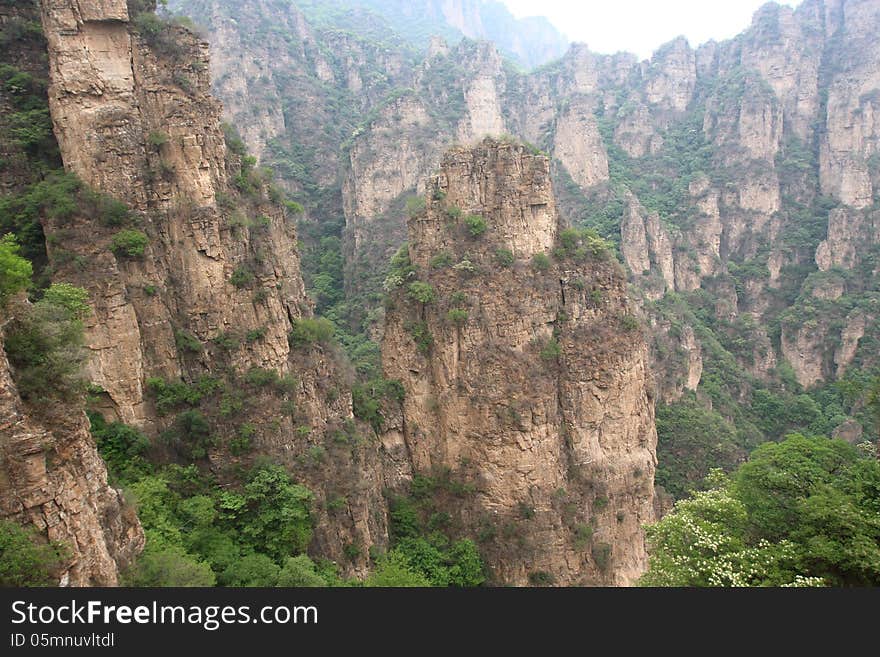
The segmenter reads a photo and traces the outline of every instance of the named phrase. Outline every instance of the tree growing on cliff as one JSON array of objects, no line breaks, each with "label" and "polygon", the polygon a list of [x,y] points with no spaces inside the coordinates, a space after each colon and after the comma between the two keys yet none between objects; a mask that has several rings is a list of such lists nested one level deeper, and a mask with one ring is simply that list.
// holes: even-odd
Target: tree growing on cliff
[{"label": "tree growing on cliff", "polygon": [[706,481],[708,489],[679,502],[671,514],[647,530],[651,556],[649,569],[640,583],[650,586],[789,586],[800,585],[875,586],[880,584],[880,464],[842,441],[791,434],[783,443],[764,443],[730,479],[715,470]]}]

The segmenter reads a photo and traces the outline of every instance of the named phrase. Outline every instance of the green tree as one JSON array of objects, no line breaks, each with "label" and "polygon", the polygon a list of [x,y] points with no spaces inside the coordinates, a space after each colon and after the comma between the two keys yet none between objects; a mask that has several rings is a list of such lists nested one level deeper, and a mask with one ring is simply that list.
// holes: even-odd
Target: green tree
[{"label": "green tree", "polygon": [[425,576],[412,568],[404,555],[393,551],[379,561],[378,566],[364,582],[365,587],[393,587],[397,588],[412,587],[430,587],[431,583]]},{"label": "green tree", "polygon": [[793,434],[781,443],[762,444],[729,480],[717,471],[707,479],[708,489],[677,503],[673,512],[647,530],[651,564],[641,583],[656,586],[767,586],[798,585],[876,586],[880,581],[880,464],[842,441]]},{"label": "green tree", "polygon": [[282,587],[326,587],[328,582],[317,572],[317,568],[310,558],[304,554],[298,556],[289,558],[285,561],[284,565],[279,574],[277,582],[277,586]]},{"label": "green tree", "polygon": [[135,587],[208,587],[216,585],[216,577],[208,564],[194,557],[178,546],[167,546],[159,550],[148,546],[136,563],[128,572],[123,574],[123,585]]},{"label": "green tree", "polygon": [[32,529],[27,529],[10,520],[0,520],[0,587],[31,587],[52,586],[57,584],[57,580],[52,573],[60,566],[65,554],[64,548],[60,544],[43,542]]},{"label": "green tree", "polygon": [[28,287],[33,272],[31,263],[19,255],[20,247],[14,234],[6,234],[0,240],[0,305],[4,304],[10,296]]},{"label": "green tree", "polygon": [[71,398],[84,390],[85,384],[82,375],[82,366],[85,358],[83,325],[80,317],[89,309],[84,300],[88,298],[85,290],[64,284],[56,284],[51,287],[40,301],[24,308],[18,313],[6,329],[5,350],[16,370],[16,382],[21,396],[32,401]]}]

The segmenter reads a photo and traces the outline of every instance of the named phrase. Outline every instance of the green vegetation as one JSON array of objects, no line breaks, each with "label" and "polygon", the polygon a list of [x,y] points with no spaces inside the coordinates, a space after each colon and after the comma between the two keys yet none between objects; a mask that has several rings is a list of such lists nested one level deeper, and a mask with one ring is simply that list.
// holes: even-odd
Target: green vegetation
[{"label": "green vegetation", "polygon": [[256,276],[252,269],[247,265],[239,265],[233,272],[230,278],[230,283],[237,288],[241,289],[249,287],[253,285],[256,279]]},{"label": "green vegetation", "polygon": [[417,322],[410,324],[406,327],[413,339],[420,353],[424,355],[428,355],[433,345],[433,337],[426,322]]},{"label": "green vegetation", "polygon": [[532,259],[532,266],[535,270],[540,272],[544,272],[548,271],[551,265],[550,258],[546,254],[542,253],[536,253]]},{"label": "green vegetation", "polygon": [[67,552],[65,546],[57,543],[45,543],[33,530],[25,528],[10,520],[0,520],[0,587],[41,587],[57,585],[58,579],[55,574],[66,558]]},{"label": "green vegetation", "polygon": [[420,281],[415,281],[408,286],[408,296],[412,299],[422,304],[430,304],[436,302],[436,293],[433,287],[428,283]]},{"label": "green vegetation", "polygon": [[503,248],[498,248],[495,253],[495,261],[500,267],[507,268],[512,266],[515,261],[515,256],[510,250]]},{"label": "green vegetation", "polygon": [[316,344],[328,345],[332,343],[335,332],[335,328],[331,321],[324,318],[300,318],[294,322],[292,330],[288,337],[290,345],[295,348]]},{"label": "green vegetation", "polygon": [[469,315],[468,311],[460,308],[454,308],[447,312],[447,321],[456,326],[462,326],[467,323]]},{"label": "green vegetation", "polygon": [[195,354],[200,353],[203,349],[201,341],[192,334],[184,330],[179,329],[174,331],[175,343],[178,349],[184,353]]},{"label": "green vegetation", "polygon": [[30,284],[33,269],[31,263],[19,255],[20,247],[14,235],[9,233],[0,238],[0,308],[9,297],[27,288]]},{"label": "green vegetation", "polygon": [[85,384],[80,371],[85,357],[84,350],[83,318],[90,310],[87,304],[88,294],[85,290],[64,283],[52,285],[37,303],[18,308],[5,330],[5,350],[15,370],[17,387],[22,397],[36,403],[73,399],[85,391]]},{"label": "green vegetation", "polygon": [[730,479],[716,471],[706,480],[707,489],[677,503],[674,512],[649,529],[650,567],[641,583],[653,586],[876,586],[880,580],[880,524],[877,519],[880,506],[880,464],[873,455],[867,456],[842,441],[793,434],[781,443],[764,443]]},{"label": "green vegetation", "polygon": [[467,215],[464,220],[464,223],[470,236],[476,238],[485,234],[488,229],[488,225],[486,221],[482,216],[476,215]]},{"label": "green vegetation", "polygon": [[404,401],[405,392],[402,383],[396,380],[390,380],[379,377],[363,383],[357,383],[352,387],[353,410],[355,416],[370,423],[376,433],[383,431],[385,418],[383,412],[389,405],[398,406]]},{"label": "green vegetation", "polygon": [[149,238],[142,231],[126,229],[120,231],[114,235],[111,241],[111,249],[114,254],[120,257],[131,258],[142,258],[149,242]]},{"label": "green vegetation", "polygon": [[440,499],[446,496],[465,496],[470,494],[471,488],[453,479],[448,470],[429,477],[421,475],[414,477],[408,496],[393,497],[390,501],[392,548],[388,555],[379,562],[381,570],[388,559],[410,577],[414,571],[432,586],[472,587],[481,585],[485,580],[484,565],[475,544],[469,539],[455,539],[446,531],[440,530],[432,519],[436,519]]},{"label": "green vegetation", "polygon": [[545,342],[540,351],[540,355],[541,359],[547,362],[557,362],[562,354],[562,348],[559,342],[554,337]]}]

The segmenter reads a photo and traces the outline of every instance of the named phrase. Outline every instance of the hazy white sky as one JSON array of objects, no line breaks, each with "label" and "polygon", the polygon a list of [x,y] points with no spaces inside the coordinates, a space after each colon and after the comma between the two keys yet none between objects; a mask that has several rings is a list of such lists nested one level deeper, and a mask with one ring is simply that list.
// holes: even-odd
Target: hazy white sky
[{"label": "hazy white sky", "polygon": [[[633,52],[642,58],[648,58],[657,47],[680,35],[686,36],[693,47],[712,39],[721,40],[735,36],[750,24],[752,14],[767,0],[502,0],[517,17],[544,15],[572,41],[585,42],[594,52],[613,53],[621,50]],[[798,6],[801,0],[779,0],[780,4]]]}]

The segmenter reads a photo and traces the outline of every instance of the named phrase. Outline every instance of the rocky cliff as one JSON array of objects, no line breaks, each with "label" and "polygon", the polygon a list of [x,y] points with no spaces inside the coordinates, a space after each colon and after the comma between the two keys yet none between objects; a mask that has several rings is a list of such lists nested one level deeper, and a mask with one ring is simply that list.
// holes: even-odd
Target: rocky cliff
[{"label": "rocky cliff", "polygon": [[0,518],[8,518],[33,527],[45,538],[61,545],[65,558],[58,572],[53,574],[61,586],[117,586],[119,573],[133,561],[144,545],[144,535],[133,507],[125,501],[121,492],[108,485],[106,467],[97,452],[85,413],[80,409],[58,405],[51,409],[28,407],[19,396],[0,339]]},{"label": "rocky cliff", "polygon": [[[662,402],[690,404],[691,398],[721,421],[739,423],[735,453],[746,453],[756,442],[807,426],[793,422],[767,430],[762,399],[768,394],[790,404],[803,392],[817,396],[835,380],[877,365],[877,184],[880,174],[876,135],[878,1],[874,0],[807,0],[796,8],[766,4],[737,38],[695,46],[678,38],[641,63],[633,55],[600,56],[577,43],[560,59],[528,73],[515,70],[487,44],[436,40],[405,62],[345,51],[349,68],[354,61],[366,86],[359,109],[333,112],[336,126],[358,117],[332,160],[342,171],[331,204],[306,191],[300,199],[313,199],[310,218],[328,227],[345,215],[344,248],[344,300],[321,308],[374,338],[381,333],[380,283],[391,255],[406,237],[404,204],[408,195],[425,193],[422,185],[453,143],[483,138],[479,131],[508,132],[549,154],[559,212],[566,223],[593,227],[617,245],[635,293],[653,325],[652,354]],[[319,167],[303,155],[316,152],[291,142],[286,152],[296,169],[275,154],[266,161],[277,166],[291,189],[301,189]],[[208,37],[243,60],[265,33],[241,24],[235,40],[212,28]],[[306,267],[311,288],[325,287],[324,270],[317,264]],[[311,32],[316,44],[331,43],[332,19]],[[343,27],[375,43],[372,27],[347,24]],[[212,13],[225,15],[232,3],[212,0]],[[290,85],[277,78],[273,85],[293,95]],[[317,80],[318,69],[297,66]],[[249,13],[259,14],[260,8],[248,2]],[[192,12],[203,23],[206,12]]]},{"label": "rocky cliff", "polygon": [[487,140],[472,149],[454,149],[443,158],[440,172],[427,183],[427,209],[409,220],[409,257],[413,268],[392,297],[383,342],[385,375],[402,381],[406,390],[402,421],[391,434],[403,438],[416,473],[450,471],[473,491],[449,510],[465,533],[484,535],[484,551],[498,583],[629,584],[641,573],[646,561],[641,526],[653,518],[653,477],[656,440],[645,343],[627,299],[623,275],[599,239],[569,231],[562,234],[553,196],[548,158],[529,154],[523,146]]},{"label": "rocky cliff", "polygon": [[[121,421],[145,431],[163,458],[194,461],[225,483],[236,483],[236,472],[266,456],[283,465],[315,494],[313,552],[338,561],[347,573],[366,573],[367,555],[345,556],[346,545],[383,545],[387,540],[380,446],[358,438],[347,369],[328,342],[297,342],[288,336],[313,313],[300,272],[294,216],[279,203],[283,194],[269,185],[268,177],[244,152],[240,141],[220,124],[221,105],[210,95],[207,45],[185,26],[157,18],[143,3],[48,0],[40,4],[49,68],[49,106],[64,168],[80,180],[72,189],[80,211],[43,214],[42,225],[53,278],[86,288],[93,311],[86,319],[87,376],[94,394],[93,407],[109,421]],[[196,412],[210,424],[210,441],[201,447],[187,443],[186,433],[178,434],[182,414]],[[74,452],[98,497],[105,474],[93,451],[90,461]],[[167,390],[191,390],[192,394],[167,402]],[[244,426],[247,433],[246,447],[232,446]],[[85,418],[69,432],[84,439]],[[341,506],[328,510],[329,499],[348,500]],[[107,572],[99,582],[115,582]],[[111,504],[102,498],[93,507]]]},{"label": "rocky cliff", "polygon": [[[108,484],[107,470],[96,449],[81,399],[42,401],[22,399],[5,349],[6,335],[18,317],[26,313],[31,305],[23,298],[15,298],[0,306],[0,517],[33,526],[44,539],[60,545],[64,558],[52,574],[62,586],[116,586],[120,571],[129,565],[144,546],[144,535],[132,506],[124,498],[122,492]],[[19,83],[2,86],[0,98],[4,119],[0,122],[3,162],[0,166],[0,188],[4,197],[22,192],[48,168],[58,166],[58,156],[49,129],[45,82],[47,78],[46,45],[40,30],[39,8],[36,2],[1,2],[0,7],[0,28],[3,34],[0,57],[5,66],[4,79],[14,76]],[[10,138],[10,124],[21,118],[23,108],[35,114],[44,111],[46,134],[40,134],[39,148],[20,139]],[[25,250],[38,268],[45,264],[45,254],[26,242]],[[14,226],[15,206],[4,205],[3,228]]]}]

